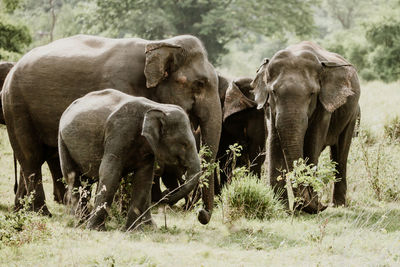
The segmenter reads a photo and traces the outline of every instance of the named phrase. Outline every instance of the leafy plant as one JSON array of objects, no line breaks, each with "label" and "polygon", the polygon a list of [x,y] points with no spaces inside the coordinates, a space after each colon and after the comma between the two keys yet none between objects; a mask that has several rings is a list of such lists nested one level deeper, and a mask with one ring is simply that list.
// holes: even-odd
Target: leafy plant
[{"label": "leafy plant", "polygon": [[399,116],[395,116],[394,118],[384,125],[384,135],[392,141],[400,141],[400,118]]},{"label": "leafy plant", "polygon": [[270,219],[278,216],[283,213],[283,206],[275,195],[272,189],[263,182],[256,176],[250,173],[246,168],[243,167],[239,168],[234,168],[233,175],[230,185],[223,188],[221,194],[221,200],[223,207],[224,216],[230,221],[234,221],[241,217],[244,217],[248,219],[261,219],[259,220]]},{"label": "leafy plant", "polygon": [[29,210],[33,200],[32,195],[26,196],[22,201],[23,207],[19,210],[15,212],[11,212],[4,215],[0,215],[0,248],[3,246],[16,245],[20,245],[31,242],[37,239],[43,238],[45,236],[49,235],[49,231],[47,227],[46,221],[43,217],[39,217],[34,213]]}]

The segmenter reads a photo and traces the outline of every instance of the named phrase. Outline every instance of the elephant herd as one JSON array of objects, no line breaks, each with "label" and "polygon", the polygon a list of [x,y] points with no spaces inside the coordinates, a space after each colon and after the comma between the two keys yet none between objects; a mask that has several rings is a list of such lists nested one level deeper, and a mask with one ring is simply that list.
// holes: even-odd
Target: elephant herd
[{"label": "elephant herd", "polygon": [[[310,163],[317,164],[320,153],[330,145],[331,157],[336,163],[338,181],[334,184],[333,204],[345,206],[346,190],[346,166],[351,140],[359,111],[360,86],[355,68],[338,54],[329,52],[311,42],[302,42],[277,52],[270,60],[265,59],[253,78],[228,79],[218,74],[208,59],[206,50],[198,38],[187,34],[159,41],[150,41],[137,38],[115,39],[83,35],[76,35],[33,49],[16,63],[0,62],[0,82],[4,83],[1,93],[2,112],[0,122],[6,126],[11,146],[21,167],[21,172],[15,198],[15,206],[19,209],[21,199],[28,194],[33,194],[32,209],[50,215],[43,190],[41,166],[47,162],[53,179],[55,201],[69,203],[74,214],[86,210],[90,195],[79,195],[79,187],[89,187],[97,181],[94,209],[87,216],[89,229],[104,229],[104,222],[122,178],[133,172],[131,199],[128,209],[126,229],[134,229],[142,223],[153,224],[149,207],[152,201],[160,201],[172,205],[198,187],[202,171],[198,152],[200,144],[208,147],[212,154],[204,159],[209,162],[218,161],[223,170],[230,161],[226,152],[231,144],[238,143],[243,149],[237,164],[248,167],[260,177],[262,164],[267,157],[269,182],[276,192],[284,190],[285,181],[277,179],[283,170],[291,170],[294,161],[300,158],[308,158]],[[198,220],[206,225],[210,220],[214,204],[214,197],[229,180],[230,172],[222,171],[218,180],[214,174],[208,174],[206,186],[200,186],[203,207],[198,213]],[[311,188],[305,187],[294,193],[307,199],[301,208],[306,212],[315,213],[325,208]],[[160,178],[167,188],[163,193],[160,188]],[[287,193],[280,197],[287,201]]]}]

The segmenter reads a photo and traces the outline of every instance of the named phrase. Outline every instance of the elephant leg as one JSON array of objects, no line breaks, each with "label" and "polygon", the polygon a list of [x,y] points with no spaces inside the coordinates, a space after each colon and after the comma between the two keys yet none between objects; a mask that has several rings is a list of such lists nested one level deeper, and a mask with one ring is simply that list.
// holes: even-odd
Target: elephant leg
[{"label": "elephant leg", "polygon": [[132,194],[130,207],[127,218],[126,227],[127,230],[134,230],[142,224],[146,224],[155,225],[155,224],[151,217],[150,207],[152,179],[154,170],[154,158],[144,163],[142,167],[135,172],[132,187]]},{"label": "elephant leg", "polygon": [[[23,177],[20,180],[15,198],[15,205],[16,209],[22,208],[21,201],[26,195],[32,196],[31,209],[35,211],[40,211],[42,214],[51,216],[51,215],[45,203],[45,196],[42,181],[41,167],[45,160],[44,153],[44,146],[39,136],[36,134],[35,127],[27,114],[30,114],[20,105],[12,105],[11,110],[7,110],[4,114],[7,122],[7,130],[10,142],[23,173]],[[18,118],[13,118],[13,116],[18,116]]]},{"label": "elephant leg", "polygon": [[60,165],[58,156],[55,156],[48,159],[47,158],[47,163],[51,173],[53,182],[53,190],[54,200],[58,203],[62,204],[60,203],[67,204],[65,203],[64,202],[64,196],[66,192],[66,188],[65,185],[62,180],[63,177]]},{"label": "elephant leg", "polygon": [[[24,196],[32,197],[31,209],[36,212],[40,212],[44,215],[52,216],[48,209],[45,203],[45,195],[43,186],[42,181],[42,176],[41,167],[44,162],[40,148],[36,152],[37,158],[33,159],[32,162],[27,160],[23,158],[19,160],[21,167],[21,171],[20,180],[17,191],[15,199],[15,206],[18,211],[24,205],[20,202],[26,197]],[[28,149],[28,147],[25,148]]]},{"label": "elephant leg", "polygon": [[178,167],[174,166],[168,166],[166,165],[164,169],[164,172],[161,178],[163,183],[169,191],[171,191],[179,187],[179,181],[182,181],[183,170],[182,172]]},{"label": "elephant leg", "polygon": [[336,176],[340,179],[334,185],[333,202],[335,206],[346,205],[347,180],[346,179],[347,163],[348,155],[351,143],[353,133],[355,125],[355,122],[348,125],[339,137],[338,144],[331,146],[331,157],[333,161],[337,162],[337,166],[336,168],[338,172]]},{"label": "elephant leg", "polygon": [[71,206],[71,214],[81,219],[85,219],[89,214],[87,205],[90,200],[91,196],[91,191],[93,180],[90,178],[81,174],[76,172],[74,182],[72,188],[67,189],[71,191],[69,194],[71,197],[69,205]]},{"label": "elephant leg", "polygon": [[105,220],[107,216],[107,210],[111,205],[115,194],[119,186],[122,175],[122,163],[120,159],[111,153],[104,156],[101,162],[99,170],[99,181],[96,195],[94,208],[90,216],[87,227],[90,229],[105,230]]},{"label": "elephant leg", "polygon": [[159,176],[155,176],[153,180],[152,188],[151,193],[151,200],[153,203],[157,202],[162,198],[162,194],[160,186],[160,178]]},{"label": "elephant leg", "polygon": [[249,120],[249,124],[247,128],[248,144],[249,157],[250,165],[250,171],[251,171],[260,178],[261,174],[262,167],[264,163],[266,155],[265,150],[267,133],[266,132],[266,127],[265,123],[264,112],[257,112],[255,115],[253,120]]}]

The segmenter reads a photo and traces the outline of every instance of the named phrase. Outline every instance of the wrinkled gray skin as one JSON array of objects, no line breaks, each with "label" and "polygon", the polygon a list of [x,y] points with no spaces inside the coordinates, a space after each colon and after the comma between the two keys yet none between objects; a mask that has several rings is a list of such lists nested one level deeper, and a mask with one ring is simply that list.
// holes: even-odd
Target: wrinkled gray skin
[{"label": "wrinkled gray skin", "polygon": [[[47,161],[53,180],[53,190],[54,200],[59,203],[63,202],[64,195],[66,190],[64,185],[61,180],[61,171],[59,165],[59,160],[57,156],[55,157],[50,157]],[[0,90],[4,83],[5,79],[7,75],[11,69],[15,64],[15,62],[0,62]],[[0,124],[5,124],[5,122],[2,110],[2,106],[1,95],[0,98]],[[17,192],[18,188],[18,184],[17,179],[15,182],[14,191]],[[23,179],[23,174],[21,169],[20,179]],[[25,191],[26,193],[26,188],[24,187],[19,188]]]},{"label": "wrinkled gray skin", "polygon": [[[58,40],[47,45],[34,49],[23,57],[12,70],[6,80],[2,95],[4,114],[10,141],[27,181],[28,194],[35,190],[33,205],[34,210],[42,209],[44,213],[48,213],[42,183],[41,166],[43,162],[57,155],[57,136],[59,119],[64,110],[76,99],[90,92],[107,88],[114,88],[131,95],[142,96],[160,103],[167,103],[179,105],[187,112],[192,122],[201,127],[202,144],[209,146],[215,158],[218,147],[221,128],[221,109],[218,94],[218,84],[217,75],[213,67],[209,62],[204,47],[196,37],[186,35],[159,41],[149,41],[135,38],[123,39],[113,39],[91,36],[79,35],[72,37]],[[214,187],[213,177],[209,177],[209,187],[203,187],[203,201],[205,208],[199,212],[199,221],[204,224],[209,223],[213,206]],[[19,188],[16,197],[16,205],[25,193]]]},{"label": "wrinkled gray skin", "polygon": [[[269,177],[271,185],[277,190],[284,190],[285,181],[277,181],[277,177],[282,173],[278,170],[287,169],[291,170],[293,162],[299,158],[309,158],[308,163],[317,164],[321,152],[326,146],[330,146],[331,152],[331,159],[337,163],[337,177],[341,179],[334,184],[333,204],[338,205],[345,205],[347,188],[346,173],[347,158],[359,109],[360,86],[355,68],[339,55],[325,50],[312,42],[303,42],[276,53],[269,62],[265,60],[252,84],[259,107],[268,106],[268,133]],[[315,213],[325,208],[319,202],[315,193],[309,188],[301,188],[294,193],[297,195],[302,194],[306,202],[301,208],[308,213]],[[287,198],[286,193],[282,198]]]},{"label": "wrinkled gray skin", "polygon": [[183,109],[176,105],[160,104],[142,97],[133,97],[113,89],[108,89],[100,91],[93,92],[73,102],[65,111],[60,120],[58,145],[62,172],[68,183],[68,193],[74,205],[78,205],[79,195],[76,191],[76,181],[84,174],[89,180],[98,181],[98,185],[93,212],[88,221],[88,229],[104,229],[104,221],[108,212],[103,206],[110,207],[122,177],[134,171],[131,199],[126,228],[133,229],[143,221],[137,218],[144,213],[143,217],[148,223],[152,223],[149,207],[151,187],[153,179],[155,158],[159,161],[178,166],[186,170],[188,174],[188,182],[168,197],[168,201],[174,203],[189,193],[198,182],[200,171],[200,161],[198,157],[195,141],[191,131],[189,119]]}]

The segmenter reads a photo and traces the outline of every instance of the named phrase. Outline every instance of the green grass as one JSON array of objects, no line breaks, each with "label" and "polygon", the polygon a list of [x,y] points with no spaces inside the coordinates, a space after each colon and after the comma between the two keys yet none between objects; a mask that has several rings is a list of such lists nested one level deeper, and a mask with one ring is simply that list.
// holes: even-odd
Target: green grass
[{"label": "green grass", "polygon": [[[52,199],[52,187],[48,169],[44,170],[44,183],[48,206],[53,214],[53,218],[43,218],[33,215],[33,221],[41,221],[44,227],[33,226],[17,236],[21,242],[0,246],[0,266],[151,266],[329,266],[400,266],[400,197],[378,201],[363,156],[367,155],[371,166],[376,163],[379,152],[381,160],[378,170],[373,177],[379,181],[392,181],[392,187],[400,188],[400,145],[383,141],[383,124],[396,115],[400,115],[400,83],[386,84],[374,82],[363,85],[361,98],[362,118],[362,127],[369,127],[372,133],[377,136],[377,142],[367,146],[358,138],[354,139],[348,166],[348,207],[330,208],[318,215],[283,216],[265,221],[240,218],[232,223],[224,217],[220,207],[216,208],[210,224],[203,226],[197,222],[195,211],[183,212],[176,209],[167,209],[167,227],[164,226],[164,215],[161,208],[154,208],[153,213],[158,229],[127,233],[120,230],[110,230],[106,232],[97,232],[74,227],[74,219],[67,215],[65,207],[57,204]],[[9,214],[13,204],[13,175],[12,154],[4,126],[0,131],[0,216]],[[382,190],[390,186],[382,184]],[[116,228],[113,221],[109,226]]]}]

